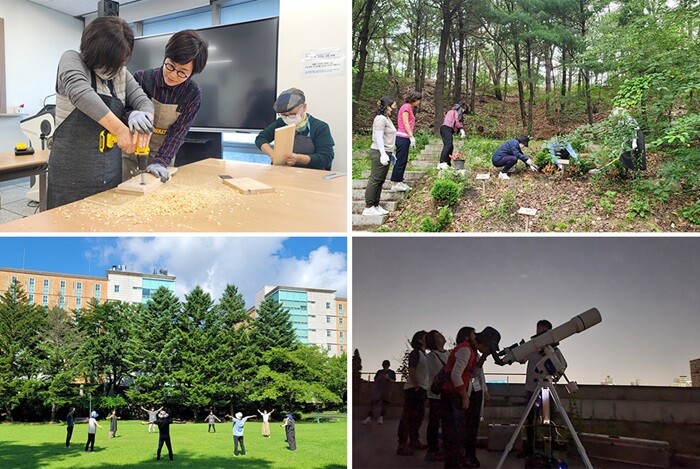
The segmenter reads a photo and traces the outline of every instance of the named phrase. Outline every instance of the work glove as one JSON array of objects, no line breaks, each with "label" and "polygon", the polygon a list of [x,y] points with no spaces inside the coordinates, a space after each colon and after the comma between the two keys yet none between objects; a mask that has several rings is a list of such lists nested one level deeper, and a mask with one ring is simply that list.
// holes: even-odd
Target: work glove
[{"label": "work glove", "polygon": [[460,136],[463,140],[465,137],[465,133],[464,129],[460,129]]},{"label": "work glove", "polygon": [[410,146],[411,148],[415,148],[416,146],[416,140],[414,136],[411,136],[410,139]]},{"label": "work glove", "polygon": [[153,114],[147,112],[135,110],[130,113],[128,120],[128,125],[131,132],[138,132],[146,134],[147,133],[152,133],[154,129],[153,122]]},{"label": "work glove", "polygon": [[155,176],[160,178],[161,182],[167,182],[170,178],[170,174],[168,169],[159,164],[155,163],[147,166],[146,171],[154,175]]},{"label": "work glove", "polygon": [[538,171],[539,167],[535,166],[531,159],[527,159],[526,163],[529,167],[531,171],[535,172]]},{"label": "work glove", "polygon": [[386,152],[382,152],[380,158],[380,163],[385,166],[389,164],[390,160],[389,156]]}]

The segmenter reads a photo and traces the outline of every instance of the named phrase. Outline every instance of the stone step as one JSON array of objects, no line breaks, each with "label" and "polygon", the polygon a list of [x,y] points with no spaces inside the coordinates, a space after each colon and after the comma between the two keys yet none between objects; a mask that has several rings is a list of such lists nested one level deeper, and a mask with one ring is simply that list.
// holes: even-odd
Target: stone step
[{"label": "stone step", "polygon": [[410,161],[409,166],[413,169],[426,169],[433,168],[437,166],[437,161],[431,160],[432,161],[424,160],[415,160],[411,162]]},{"label": "stone step", "polygon": [[438,153],[442,151],[443,145],[441,142],[439,143],[430,143],[424,147],[422,151],[435,152],[437,151]]},{"label": "stone step", "polygon": [[[352,214],[361,214],[365,207],[365,201],[352,201]],[[380,205],[386,210],[391,211],[396,211],[398,207],[399,201],[381,201]]]},{"label": "stone step", "polygon": [[[417,181],[421,179],[425,176],[425,173],[420,171],[406,171],[404,174],[404,179],[406,182]],[[370,175],[370,170],[366,170],[361,173],[361,177],[364,179],[368,179]],[[389,181],[391,176],[391,170],[387,176],[387,181]]]},{"label": "stone step", "polygon": [[[368,179],[361,179],[357,180],[353,180],[353,189],[366,189],[368,183]],[[391,188],[392,184],[389,180],[385,180],[384,184],[382,185],[382,189],[384,190],[388,190]]]},{"label": "stone step", "polygon": [[[404,192],[395,191],[387,190],[382,190],[380,198],[380,202],[391,201],[397,201],[401,200],[404,196]],[[353,189],[353,201],[364,201],[365,190],[361,189]]]},{"label": "stone step", "polygon": [[389,215],[377,215],[367,216],[359,214],[353,214],[352,219],[352,224],[353,228],[357,227],[372,228],[380,226],[385,222]]}]

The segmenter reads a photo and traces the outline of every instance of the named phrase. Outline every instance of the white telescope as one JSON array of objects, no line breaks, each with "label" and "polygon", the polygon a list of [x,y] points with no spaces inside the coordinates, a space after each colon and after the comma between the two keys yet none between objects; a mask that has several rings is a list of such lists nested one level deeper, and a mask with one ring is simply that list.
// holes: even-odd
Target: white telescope
[{"label": "white telescope", "polygon": [[597,308],[591,308],[559,326],[546,332],[534,337],[529,341],[507,347],[498,353],[498,357],[494,356],[495,362],[500,365],[511,364],[515,362],[524,363],[535,353],[541,350],[548,345],[555,345],[573,334],[583,331],[601,322],[602,318]]}]

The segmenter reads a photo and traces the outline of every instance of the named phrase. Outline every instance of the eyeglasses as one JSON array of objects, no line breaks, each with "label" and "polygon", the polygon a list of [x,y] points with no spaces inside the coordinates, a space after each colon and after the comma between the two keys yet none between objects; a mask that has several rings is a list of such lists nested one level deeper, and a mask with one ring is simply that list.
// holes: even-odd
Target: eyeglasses
[{"label": "eyeglasses", "polygon": [[178,72],[176,73],[179,78],[185,79],[189,77],[190,75],[181,70],[177,70],[174,65],[173,65],[169,62],[164,62],[165,69],[169,72]]}]

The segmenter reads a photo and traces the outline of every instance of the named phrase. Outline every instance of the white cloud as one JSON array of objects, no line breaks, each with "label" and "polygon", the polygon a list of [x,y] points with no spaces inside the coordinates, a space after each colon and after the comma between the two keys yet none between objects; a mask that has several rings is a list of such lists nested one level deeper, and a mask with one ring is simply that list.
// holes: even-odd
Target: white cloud
[{"label": "white cloud", "polygon": [[210,293],[217,302],[227,284],[234,284],[244,296],[248,307],[253,305],[255,292],[265,285],[279,285],[331,289],[338,290],[338,296],[347,296],[347,261],[345,253],[330,252],[327,246],[321,246],[301,257],[289,257],[284,253],[283,238],[260,237],[256,238],[206,237],[159,237],[155,238],[119,238],[114,249],[108,249],[112,259],[116,258],[118,264],[126,264],[129,270],[149,273],[156,269],[165,269],[176,278],[175,292],[182,300],[197,284]]}]

